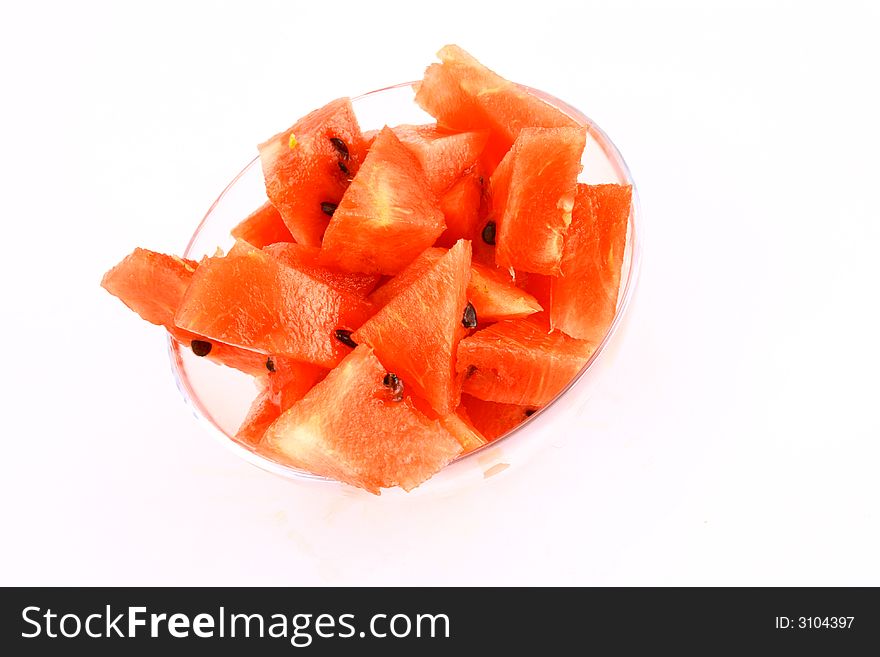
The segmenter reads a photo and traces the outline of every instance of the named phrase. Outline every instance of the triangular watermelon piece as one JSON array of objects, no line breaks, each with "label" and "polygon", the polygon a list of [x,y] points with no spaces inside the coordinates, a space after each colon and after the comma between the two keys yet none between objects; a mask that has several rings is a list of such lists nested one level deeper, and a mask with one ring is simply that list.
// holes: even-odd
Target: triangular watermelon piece
[{"label": "triangular watermelon piece", "polygon": [[291,127],[259,145],[260,158],[265,180],[267,196],[280,213],[296,242],[319,247],[330,217],[331,208],[339,203],[352,178],[357,173],[366,153],[366,147],[349,99],[340,98],[300,119]]},{"label": "triangular watermelon piece", "polygon": [[532,318],[536,320],[540,320],[548,332],[550,331],[549,316],[549,312],[551,305],[551,288],[555,277],[532,273],[517,271],[514,272],[515,285],[536,299],[537,303],[542,307],[542,311],[533,315]]},{"label": "triangular watermelon piece", "polygon": [[595,343],[573,339],[559,331],[549,333],[541,323],[531,318],[500,321],[461,340],[458,351],[456,368],[463,378],[463,392],[485,400],[525,406],[544,406],[565,388],[584,366],[595,349]]},{"label": "triangular watermelon piece", "polygon": [[475,308],[479,322],[484,323],[525,317],[541,311],[542,307],[535,297],[524,290],[517,287],[499,271],[473,261],[471,280],[468,289],[468,298]]},{"label": "triangular watermelon piece", "polygon": [[160,326],[173,327],[173,318],[198,266],[197,262],[140,248],[136,248],[133,252],[105,274],[101,283],[103,287],[146,321]]},{"label": "triangular watermelon piece", "polygon": [[335,289],[290,266],[285,265],[261,250],[243,248],[224,257],[206,258],[199,264],[175,317],[175,324],[180,328],[232,345],[267,354],[281,355],[329,368],[335,366],[351,349],[335,337],[338,330],[355,330],[369,315],[372,307],[361,298]]},{"label": "triangular watermelon piece", "polygon": [[381,488],[398,485],[407,490],[413,489],[443,467],[461,452],[461,445],[435,420],[430,420],[414,408],[409,400],[396,401],[383,382],[388,372],[368,346],[360,345],[308,393],[273,423],[265,433],[261,447],[282,462],[380,494]]},{"label": "triangular watermelon piece", "polygon": [[269,356],[266,360],[268,366],[266,374],[260,377],[261,392],[256,398],[235,437],[241,442],[253,446],[259,443],[267,428],[285,411],[298,401],[317,383],[327,375],[327,369],[318,366],[276,356]]},{"label": "triangular watermelon piece", "polygon": [[232,236],[257,248],[262,248],[268,245],[281,242],[293,242],[293,238],[277,209],[271,203],[267,202],[233,228],[231,232]]},{"label": "triangular watermelon piece", "polygon": [[264,248],[263,250],[284,264],[291,266],[316,279],[325,283],[338,290],[362,297],[366,296],[375,288],[381,277],[379,274],[370,274],[345,272],[320,264],[320,248],[294,243],[277,243]]},{"label": "triangular watermelon piece", "polygon": [[593,186],[579,184],[572,217],[572,222],[566,237],[560,277],[552,279],[551,290],[550,321],[552,327],[560,329],[570,336],[599,343],[603,339],[615,316],[631,201],[632,186],[606,184]]},{"label": "triangular watermelon piece", "polygon": [[444,218],[435,194],[431,190],[421,166],[413,154],[402,145],[391,129],[386,127],[378,135],[363,164],[335,211],[325,234],[322,249],[322,262],[346,271],[395,275],[436,240],[445,228]]},{"label": "triangular watermelon piece", "polygon": [[501,266],[523,271],[549,275],[559,274],[565,236],[571,221],[578,175],[581,170],[581,160],[586,138],[586,128],[528,128],[521,131],[517,140],[490,179],[491,214],[496,222],[496,262]]},{"label": "triangular watermelon piece", "polygon": [[470,275],[470,243],[462,240],[445,254],[417,280],[399,293],[352,335],[355,342],[369,344],[383,363],[404,382],[407,389],[422,397],[441,415],[450,414],[458,406],[457,391],[454,379],[454,365],[457,346],[465,331],[462,320],[467,301],[466,291]]},{"label": "triangular watermelon piece", "polygon": [[410,400],[416,409],[432,420],[438,420],[443,427],[458,441],[462,448],[462,454],[466,454],[483,446],[488,442],[473,425],[468,417],[465,409],[460,404],[455,412],[444,415],[440,415],[423,399],[417,396],[410,396]]},{"label": "triangular watermelon piece", "polygon": [[443,212],[447,228],[435,243],[439,246],[450,247],[459,239],[477,240],[488,210],[484,193],[489,181],[484,178],[482,168],[477,164],[463,173],[461,177],[444,193],[440,197],[440,207]]},{"label": "triangular watermelon piece", "polygon": [[504,435],[523,422],[538,410],[535,406],[524,406],[486,401],[463,393],[461,412],[465,413],[473,425],[486,440],[493,441]]},{"label": "triangular watermelon piece", "polygon": [[417,88],[416,102],[435,118],[440,126],[456,131],[490,129],[490,138],[485,150],[491,171],[518,137],[524,127],[578,127],[578,123],[571,117],[540,99],[524,88],[501,77],[483,65],[463,49],[455,45],[446,45],[437,54],[442,63],[430,65]]},{"label": "triangular watermelon piece", "polygon": [[485,146],[489,131],[450,132],[438,128],[436,124],[425,125],[400,125],[393,128],[395,134],[404,146],[408,148],[416,157],[426,174],[429,186],[439,196],[449,189],[462,174],[476,163]]},{"label": "triangular watermelon piece", "polygon": [[[510,283],[501,272],[472,261],[470,279],[467,289],[467,299],[474,306],[478,321],[482,323],[524,317],[541,311],[541,306],[534,297]],[[381,308],[397,295],[422,277],[447,251],[437,246],[427,249],[399,274],[374,291],[369,298],[377,309]]]},{"label": "triangular watermelon piece", "polygon": [[138,248],[104,275],[102,282],[103,287],[148,322],[165,327],[176,340],[186,347],[214,362],[251,374],[263,374],[265,358],[257,353],[211,340],[202,335],[178,329],[174,324],[174,317],[190,284],[198,262]]},{"label": "triangular watermelon piece", "polygon": [[458,441],[462,448],[462,455],[471,452],[487,444],[488,439],[472,424],[464,408],[460,407],[457,411],[448,415],[439,418],[441,425]]}]

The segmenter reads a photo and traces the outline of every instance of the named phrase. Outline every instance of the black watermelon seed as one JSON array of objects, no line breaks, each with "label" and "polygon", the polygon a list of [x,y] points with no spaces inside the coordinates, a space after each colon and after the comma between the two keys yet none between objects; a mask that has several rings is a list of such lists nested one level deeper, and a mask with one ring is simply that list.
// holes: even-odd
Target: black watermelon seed
[{"label": "black watermelon seed", "polygon": [[269,372],[275,372],[275,364],[271,356],[269,356],[266,361],[266,367]]},{"label": "black watermelon seed", "polygon": [[472,303],[468,302],[463,314],[462,324],[464,327],[469,329],[476,328],[477,324],[477,316],[476,311]]},{"label": "black watermelon seed", "polygon": [[341,161],[338,161],[338,165],[340,169],[346,176],[350,176],[350,172],[346,165]]},{"label": "black watermelon seed", "polygon": [[389,372],[383,378],[383,385],[389,389],[392,394],[392,400],[398,402],[403,400],[404,385],[397,375]]},{"label": "black watermelon seed", "polygon": [[191,340],[191,348],[193,352],[196,356],[203,357],[207,356],[211,352],[212,348],[212,344],[208,341],[196,340]]},{"label": "black watermelon seed", "polygon": [[483,176],[479,176],[479,182],[482,188],[483,185],[484,187],[484,178]]},{"label": "black watermelon seed", "polygon": [[344,141],[336,137],[331,137],[330,141],[333,146],[343,159],[348,160],[350,156],[348,148]]},{"label": "black watermelon seed", "polygon": [[526,410],[525,411],[525,416],[528,417],[532,416],[536,411],[533,409],[528,409]]},{"label": "black watermelon seed", "polygon": [[493,221],[489,221],[483,229],[482,234],[482,238],[484,242],[490,245],[495,245],[496,235],[496,223]]},{"label": "black watermelon seed", "polygon": [[327,215],[332,217],[334,213],[338,206],[336,204],[328,202],[321,202],[321,211]]},{"label": "black watermelon seed", "polygon": [[465,378],[468,379],[472,377],[476,372],[477,371],[477,367],[475,365],[471,364],[472,365],[468,365],[467,370],[466,368]]},{"label": "black watermelon seed", "polygon": [[352,331],[344,329],[337,329],[334,334],[336,339],[348,346],[354,348],[358,346],[357,343],[352,340],[351,335]]}]

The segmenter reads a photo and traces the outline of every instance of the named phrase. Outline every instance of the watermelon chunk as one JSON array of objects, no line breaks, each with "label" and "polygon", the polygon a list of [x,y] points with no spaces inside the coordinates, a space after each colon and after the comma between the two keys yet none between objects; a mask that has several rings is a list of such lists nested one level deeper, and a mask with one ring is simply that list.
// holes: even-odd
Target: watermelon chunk
[{"label": "watermelon chunk", "polygon": [[542,307],[535,297],[514,285],[500,271],[475,262],[472,265],[471,283],[468,288],[468,297],[476,310],[480,323],[525,317],[541,311]]},{"label": "watermelon chunk", "polygon": [[363,137],[365,145],[367,150],[371,149],[374,142],[380,131],[375,129],[363,131]]},{"label": "watermelon chunk", "polygon": [[382,384],[387,371],[368,346],[360,345],[299,401],[277,419],[266,431],[261,446],[279,461],[362,488],[378,495],[381,488],[399,485],[407,490],[413,489],[443,467],[461,452],[461,445],[435,420],[430,420],[413,407],[409,400],[393,401],[389,390]]},{"label": "watermelon chunk", "polygon": [[472,424],[486,440],[493,441],[506,434],[533,414],[538,409],[533,406],[524,406],[486,401],[463,393],[462,398],[462,406]]},{"label": "watermelon chunk", "polygon": [[551,326],[562,330],[570,336],[600,343],[612,322],[615,314],[631,203],[631,186],[607,184],[598,186],[579,185],[570,228],[566,237],[560,277],[552,279],[550,315]]},{"label": "watermelon chunk", "polygon": [[533,319],[540,320],[548,333],[550,330],[549,315],[549,311],[551,307],[551,286],[556,277],[547,276],[539,274],[525,272],[515,271],[515,285],[535,298],[538,304],[540,304],[542,311],[533,315]]},{"label": "watermelon chunk", "polygon": [[[103,287],[148,322],[165,327],[177,341],[190,349],[193,341],[209,341],[205,336],[181,330],[174,325],[174,316],[192,279],[198,263],[136,247],[135,251],[104,275],[102,282]],[[211,347],[206,357],[215,362],[252,374],[265,373],[264,358],[253,352],[211,340]]]},{"label": "watermelon chunk", "polygon": [[[471,262],[471,274],[466,293],[468,301],[474,306],[479,322],[485,322],[524,317],[542,310],[541,306],[531,295],[513,285],[499,271]],[[426,250],[409,265],[406,269],[373,292],[368,299],[379,309],[405,289],[421,278],[447,251],[441,248],[433,247]]]},{"label": "watermelon chunk", "polygon": [[464,333],[462,320],[466,302],[466,291],[470,275],[470,243],[462,240],[440,258],[417,280],[394,297],[351,336],[356,342],[370,345],[384,364],[402,379],[407,389],[422,397],[441,415],[452,413],[458,405],[458,393],[454,378],[454,365],[457,346]]},{"label": "watermelon chunk", "polygon": [[293,242],[293,238],[277,209],[271,203],[267,202],[255,211],[231,230],[232,236],[257,248],[280,242]]},{"label": "watermelon chunk", "polygon": [[595,343],[573,339],[558,331],[549,334],[539,321],[529,318],[498,322],[460,341],[456,369],[463,377],[462,391],[483,400],[528,406],[544,406],[563,390],[583,367],[595,349]]},{"label": "watermelon chunk", "polygon": [[436,119],[441,127],[456,131],[489,129],[490,135],[486,149],[490,172],[519,136],[522,129],[530,127],[556,128],[561,127],[579,127],[578,123],[571,117],[537,97],[524,88],[501,77],[483,65],[467,52],[455,45],[446,45],[437,54],[442,63],[430,65],[417,87],[416,102]]},{"label": "watermelon chunk", "polygon": [[484,188],[485,180],[480,166],[476,165],[465,172],[440,198],[440,206],[445,218],[447,228],[435,243],[439,246],[450,247],[459,239],[478,240],[482,222],[487,212],[486,204],[484,200]]},{"label": "watermelon chunk", "polygon": [[296,242],[319,247],[329,219],[328,210],[339,203],[352,178],[357,173],[366,153],[366,147],[349,99],[340,98],[300,119],[291,127],[259,145],[260,158],[265,180],[267,195],[273,206],[277,208]]},{"label": "watermelon chunk", "polygon": [[431,420],[437,420],[461,445],[463,454],[473,451],[484,445],[488,442],[472,424],[464,407],[460,405],[455,412],[440,416],[428,403],[418,396],[408,397],[415,408]]},{"label": "watermelon chunk", "polygon": [[458,441],[462,448],[462,454],[469,453],[487,444],[488,440],[471,422],[464,408],[460,407],[456,412],[439,418],[441,425]]},{"label": "watermelon chunk", "polygon": [[445,228],[444,218],[437,199],[431,190],[421,166],[413,154],[402,145],[392,130],[386,127],[376,138],[363,165],[334,213],[326,232],[322,248],[322,262],[347,271],[371,273],[395,274],[404,268],[420,253],[432,244]]},{"label": "watermelon chunk", "polygon": [[337,330],[354,330],[370,315],[370,306],[361,298],[335,289],[290,266],[281,263],[267,253],[254,249],[246,252],[204,259],[199,266],[175,316],[175,322],[178,327],[225,343],[263,353],[281,355],[329,368],[338,363],[350,349],[335,337]]},{"label": "watermelon chunk", "polygon": [[140,248],[136,248],[133,252],[105,274],[102,280],[102,287],[115,296],[143,319],[153,324],[173,328],[173,317],[198,265],[197,262]]},{"label": "watermelon chunk", "polygon": [[320,248],[301,244],[289,243],[276,243],[263,249],[281,263],[291,266],[316,279],[338,290],[361,297],[365,297],[375,288],[381,277],[379,274],[350,273],[341,271],[322,265],[320,261]]},{"label": "watermelon chunk", "polygon": [[586,127],[572,128],[528,128],[521,131],[517,140],[493,174],[490,181],[491,213],[497,224],[495,260],[499,265],[523,271],[549,275],[559,275],[565,237],[571,220],[578,175],[581,169],[580,161],[586,138]]},{"label": "watermelon chunk", "polygon": [[425,172],[429,187],[439,196],[449,189],[462,174],[476,163],[485,146],[488,136],[488,131],[463,132],[450,132],[439,129],[435,123],[425,125],[402,125],[392,128],[395,134],[404,146],[414,154]]},{"label": "watermelon chunk", "polygon": [[327,370],[321,367],[276,356],[267,358],[267,363],[271,364],[271,371],[259,378],[262,388],[236,435],[236,439],[253,447],[259,443],[266,430],[280,415],[303,397],[312,387],[326,376]]}]

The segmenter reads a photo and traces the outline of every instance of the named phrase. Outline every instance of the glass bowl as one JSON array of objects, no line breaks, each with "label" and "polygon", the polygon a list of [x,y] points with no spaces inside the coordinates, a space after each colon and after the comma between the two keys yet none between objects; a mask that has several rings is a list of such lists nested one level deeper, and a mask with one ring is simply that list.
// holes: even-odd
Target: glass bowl
[{"label": "glass bowl", "polygon": [[[592,184],[613,183],[633,185],[632,200],[616,315],[606,336],[582,370],[555,399],[506,435],[476,451],[460,457],[409,495],[490,481],[494,477],[525,461],[534,450],[576,432],[576,420],[602,372],[613,359],[613,346],[636,286],[641,252],[639,200],[631,175],[619,151],[603,131],[583,113],[560,100],[539,90],[524,87],[589,128],[579,181]],[[179,390],[194,413],[224,445],[246,461],[272,473],[291,479],[342,487],[341,483],[273,461],[232,439],[257,393],[252,377],[196,356],[169,337],[169,352],[172,370]],[[187,244],[183,257],[197,260],[214,253],[218,247],[227,250],[234,242],[229,232],[237,223],[267,200],[259,157],[255,157],[228,185],[210,207]],[[401,83],[353,98],[353,107],[363,130],[378,129],[386,125],[428,123],[434,120],[416,105],[411,83]],[[383,494],[400,494],[400,489],[386,489]]]}]

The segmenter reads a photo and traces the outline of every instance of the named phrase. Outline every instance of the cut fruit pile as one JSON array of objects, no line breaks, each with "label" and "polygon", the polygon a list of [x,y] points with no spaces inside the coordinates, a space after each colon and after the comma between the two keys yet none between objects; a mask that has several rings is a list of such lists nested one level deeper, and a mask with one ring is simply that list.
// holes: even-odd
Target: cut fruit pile
[{"label": "cut fruit pile", "polygon": [[104,276],[102,286],[146,320],[161,326],[196,355],[254,376],[260,392],[234,439],[272,460],[375,492],[391,486],[413,489],[457,457],[500,438],[554,399],[583,368],[609,328],[615,316],[631,201],[631,187],[578,183],[588,128],[519,86],[500,77],[456,46],[445,46],[416,87],[415,102],[437,119],[434,124],[387,127],[363,134],[347,97],[330,102],[259,146],[268,200],[232,230],[235,243],[228,253],[193,261],[138,248]]}]

